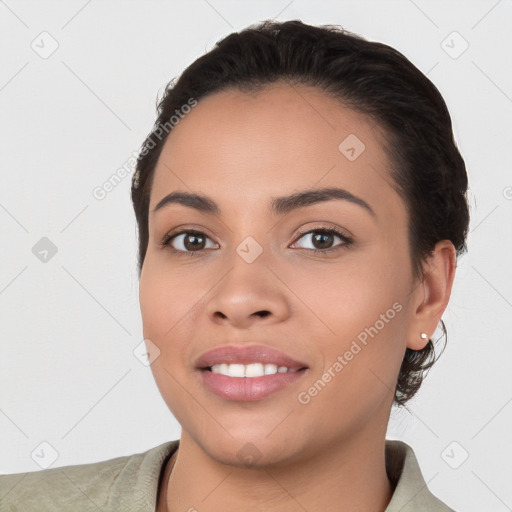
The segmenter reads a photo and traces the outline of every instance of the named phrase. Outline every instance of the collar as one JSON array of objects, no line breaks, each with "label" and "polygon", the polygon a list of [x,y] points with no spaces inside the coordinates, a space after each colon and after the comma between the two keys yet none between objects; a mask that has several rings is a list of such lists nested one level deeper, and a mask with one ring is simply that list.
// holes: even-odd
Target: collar
[{"label": "collar", "polygon": [[431,512],[454,512],[430,492],[422,475],[417,459],[413,450],[409,445],[401,441],[395,440],[386,440],[386,471],[393,486],[396,482],[396,486],[390,502],[384,512],[416,512],[420,511]]}]

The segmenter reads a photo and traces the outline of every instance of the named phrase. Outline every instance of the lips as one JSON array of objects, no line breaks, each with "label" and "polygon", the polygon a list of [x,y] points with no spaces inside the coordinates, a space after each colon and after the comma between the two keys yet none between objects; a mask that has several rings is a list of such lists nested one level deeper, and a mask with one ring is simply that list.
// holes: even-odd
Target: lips
[{"label": "lips", "polygon": [[256,345],[240,347],[231,345],[216,348],[208,351],[200,356],[195,363],[196,368],[204,370],[210,368],[214,365],[223,363],[230,364],[241,364],[245,365],[253,363],[270,364],[274,364],[280,367],[286,367],[293,370],[298,369],[309,368],[304,362],[298,361],[284,353],[273,348],[260,345]]}]

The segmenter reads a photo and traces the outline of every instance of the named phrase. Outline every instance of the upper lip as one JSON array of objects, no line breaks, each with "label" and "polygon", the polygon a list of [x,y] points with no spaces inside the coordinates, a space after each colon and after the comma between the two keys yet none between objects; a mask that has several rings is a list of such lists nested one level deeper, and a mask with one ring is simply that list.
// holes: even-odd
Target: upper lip
[{"label": "upper lip", "polygon": [[307,368],[306,364],[296,360],[284,353],[271,347],[260,345],[241,346],[225,345],[210,350],[199,356],[195,363],[196,367],[201,369],[208,368],[216,364],[226,363],[229,364],[248,364],[252,363],[273,364],[293,369]]}]

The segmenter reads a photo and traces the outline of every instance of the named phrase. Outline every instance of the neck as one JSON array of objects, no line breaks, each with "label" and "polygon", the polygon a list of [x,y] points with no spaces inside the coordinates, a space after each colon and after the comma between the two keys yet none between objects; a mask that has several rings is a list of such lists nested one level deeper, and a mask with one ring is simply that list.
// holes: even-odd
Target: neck
[{"label": "neck", "polygon": [[207,455],[184,430],[181,437],[179,450],[171,472],[166,470],[168,484],[163,494],[165,506],[160,509],[170,512],[187,511],[209,512],[225,509],[228,503],[230,509],[272,512],[276,511],[283,512],[302,510],[310,512],[341,509],[345,512],[384,512],[391,498],[393,490],[387,476],[385,466],[385,435],[359,435],[344,443],[337,441],[333,446],[327,445],[306,460],[288,465],[242,468],[226,465]]}]

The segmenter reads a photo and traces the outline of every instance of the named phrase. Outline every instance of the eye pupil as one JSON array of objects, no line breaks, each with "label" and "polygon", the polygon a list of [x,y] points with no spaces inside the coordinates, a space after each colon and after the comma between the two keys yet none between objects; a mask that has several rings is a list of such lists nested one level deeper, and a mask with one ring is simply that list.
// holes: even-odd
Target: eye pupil
[{"label": "eye pupil", "polygon": [[[313,236],[314,243],[315,245],[318,249],[322,249],[329,248],[332,243],[332,241],[333,235],[329,233],[321,233]],[[315,242],[319,242],[320,243],[320,247],[316,246]]]},{"label": "eye pupil", "polygon": [[[204,242],[204,237],[194,234],[189,234],[185,237],[184,241],[184,245],[187,250],[191,250],[199,248],[203,248]],[[197,240],[201,240],[201,242],[197,243]],[[192,243],[191,240],[195,240]]]}]

